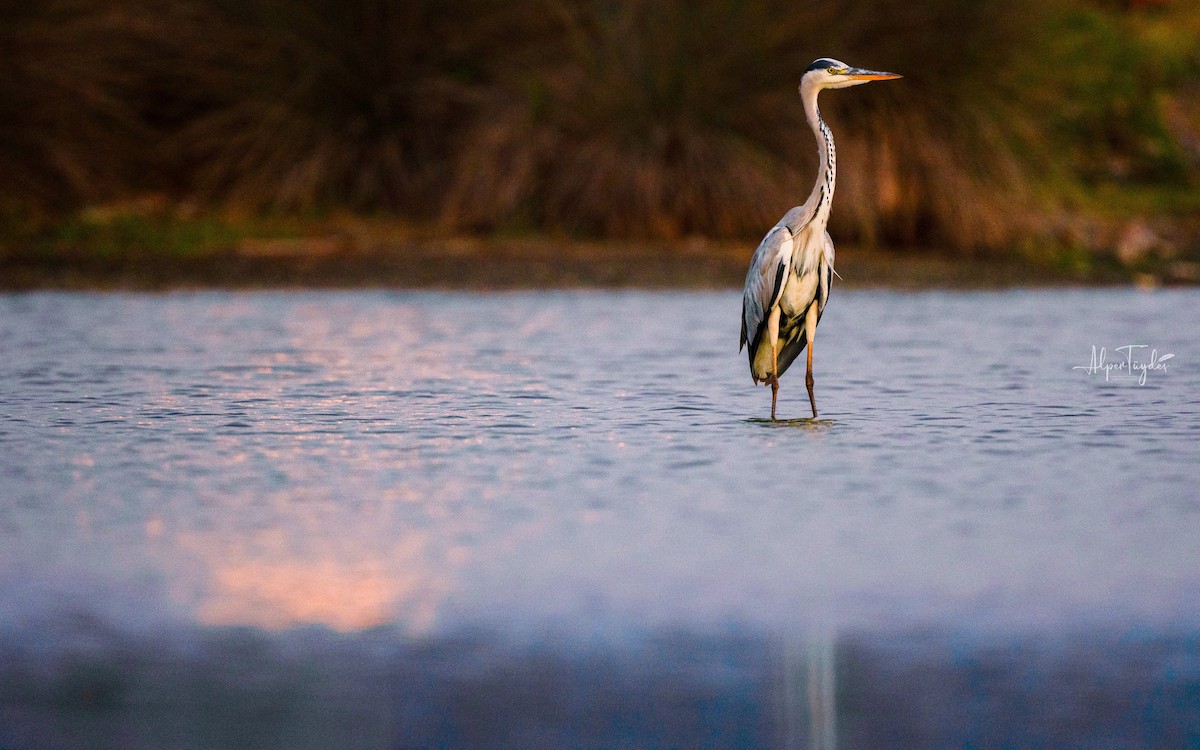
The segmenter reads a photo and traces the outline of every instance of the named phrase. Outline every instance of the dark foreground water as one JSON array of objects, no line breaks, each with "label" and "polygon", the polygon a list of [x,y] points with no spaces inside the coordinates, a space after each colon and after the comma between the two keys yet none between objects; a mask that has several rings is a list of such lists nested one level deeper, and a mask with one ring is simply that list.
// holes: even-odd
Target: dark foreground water
[{"label": "dark foreground water", "polygon": [[836,292],[815,342],[819,421],[808,421],[802,370],[784,376],[779,424],[766,423],[770,391],[753,387],[737,344],[740,297],[735,293],[242,293],[0,296],[0,748],[1200,748],[1200,292],[1059,291],[966,293]]}]

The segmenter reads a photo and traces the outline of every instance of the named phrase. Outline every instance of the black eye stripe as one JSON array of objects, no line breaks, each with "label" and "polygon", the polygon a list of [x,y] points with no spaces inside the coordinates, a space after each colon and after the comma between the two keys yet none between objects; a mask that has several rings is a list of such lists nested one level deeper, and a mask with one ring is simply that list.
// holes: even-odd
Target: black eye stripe
[{"label": "black eye stripe", "polygon": [[805,72],[810,72],[816,70],[823,70],[840,67],[838,62],[828,58],[820,58],[811,63]]}]

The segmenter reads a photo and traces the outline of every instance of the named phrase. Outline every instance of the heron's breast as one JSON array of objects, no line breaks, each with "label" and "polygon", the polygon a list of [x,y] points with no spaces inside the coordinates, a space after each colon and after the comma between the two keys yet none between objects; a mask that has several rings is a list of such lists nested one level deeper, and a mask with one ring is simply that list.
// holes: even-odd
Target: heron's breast
[{"label": "heron's breast", "polygon": [[799,273],[792,272],[785,283],[781,297],[780,305],[783,316],[790,317],[802,315],[816,296],[818,284],[818,273],[815,266],[811,271]]}]

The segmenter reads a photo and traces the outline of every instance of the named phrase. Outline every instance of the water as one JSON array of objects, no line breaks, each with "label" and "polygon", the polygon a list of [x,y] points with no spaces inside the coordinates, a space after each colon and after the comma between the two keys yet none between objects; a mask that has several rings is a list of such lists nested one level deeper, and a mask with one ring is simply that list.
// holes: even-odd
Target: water
[{"label": "water", "polygon": [[1200,292],[1056,290],[980,293],[837,292],[815,340],[817,422],[808,417],[802,370],[784,375],[778,424],[768,422],[770,391],[753,387],[736,343],[740,300],[736,292],[324,293],[27,294],[0,298],[0,748],[587,747],[1200,747]]}]

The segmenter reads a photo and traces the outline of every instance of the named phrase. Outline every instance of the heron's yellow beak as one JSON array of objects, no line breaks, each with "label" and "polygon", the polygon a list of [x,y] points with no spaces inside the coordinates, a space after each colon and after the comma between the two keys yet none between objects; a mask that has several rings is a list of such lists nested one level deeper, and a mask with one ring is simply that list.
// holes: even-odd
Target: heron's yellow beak
[{"label": "heron's yellow beak", "polygon": [[871,81],[880,80],[889,80],[902,78],[902,75],[888,72],[871,71],[856,69],[852,69],[846,73],[846,77],[853,80]]}]

